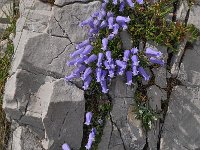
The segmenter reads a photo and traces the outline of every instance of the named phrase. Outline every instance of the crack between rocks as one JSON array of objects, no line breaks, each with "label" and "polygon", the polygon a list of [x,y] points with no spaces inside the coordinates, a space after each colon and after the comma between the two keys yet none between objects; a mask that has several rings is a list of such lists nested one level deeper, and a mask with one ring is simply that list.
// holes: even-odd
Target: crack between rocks
[{"label": "crack between rocks", "polygon": [[62,122],[62,125],[59,131],[59,137],[58,135],[59,139],[61,137],[61,133],[65,122],[69,113],[68,111],[65,115],[65,116]]},{"label": "crack between rocks", "polygon": [[113,125],[116,127],[119,133],[120,137],[122,141],[122,143],[124,150],[126,150],[125,144],[123,139],[122,136],[121,132],[117,125],[112,119],[112,117],[110,113],[109,114],[109,115],[112,127],[112,133],[113,131]]},{"label": "crack between rocks", "polygon": [[64,47],[64,48],[56,57],[52,58],[52,59],[49,64],[51,65],[54,60],[56,59],[65,52],[67,47],[70,45],[71,45],[71,43],[67,45]]},{"label": "crack between rocks", "polygon": [[[54,18],[58,25],[62,31],[63,32],[63,36],[59,36],[62,37],[67,38],[70,42],[70,44],[74,44],[73,43],[69,37],[69,36],[63,28],[59,22],[54,15]],[[55,36],[54,34],[53,36]],[[57,37],[59,37],[58,35]]]},{"label": "crack between rocks", "polygon": [[64,3],[63,5],[53,4],[55,6],[60,8],[64,7],[68,5],[79,4],[89,4],[89,3],[97,1],[98,0],[92,0],[86,1],[76,0],[78,1],[68,2]]}]

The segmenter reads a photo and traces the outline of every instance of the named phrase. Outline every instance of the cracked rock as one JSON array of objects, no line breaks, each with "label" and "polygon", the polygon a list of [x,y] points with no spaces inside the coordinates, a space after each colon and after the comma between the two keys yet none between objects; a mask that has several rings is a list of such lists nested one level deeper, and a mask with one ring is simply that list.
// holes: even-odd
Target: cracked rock
[{"label": "cracked rock", "polygon": [[55,0],[54,4],[58,6],[62,6],[60,7],[71,4],[78,2],[76,3],[86,2],[89,0]]},{"label": "cracked rock", "polygon": [[124,149],[128,150],[131,149],[135,149],[142,150],[144,147],[146,143],[146,137],[143,132],[140,121],[136,119],[135,118],[134,110],[133,109],[134,99],[133,99],[135,91],[137,86],[133,88],[129,86],[128,86],[124,83],[122,78],[118,77],[117,77],[115,81],[111,84],[110,91],[109,95],[110,94],[112,98],[113,106],[110,117],[111,122],[110,124],[108,120],[106,127],[104,129],[104,133],[109,130],[112,129],[110,134],[103,135],[103,138],[109,139],[109,141],[106,145],[105,142],[100,143],[101,147],[103,145],[104,150],[111,150],[111,149],[115,150],[119,149],[123,150]]},{"label": "cracked rock", "polygon": [[59,36],[64,37],[68,37],[72,42],[77,43],[82,41],[87,37],[88,29],[87,27],[83,27],[83,28],[79,26],[80,22],[86,20],[84,19],[88,19],[94,12],[96,12],[100,7],[101,2],[96,1],[86,4],[76,3],[62,7],[63,8],[55,7],[53,9],[53,14],[51,17],[49,26],[48,31],[51,35]]}]

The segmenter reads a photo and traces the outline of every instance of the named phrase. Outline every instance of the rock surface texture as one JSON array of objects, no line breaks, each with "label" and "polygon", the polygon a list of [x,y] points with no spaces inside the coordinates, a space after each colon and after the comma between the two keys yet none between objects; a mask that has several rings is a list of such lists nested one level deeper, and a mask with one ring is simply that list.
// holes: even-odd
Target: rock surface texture
[{"label": "rock surface texture", "polygon": [[[9,77],[6,84],[3,105],[5,111],[8,119],[12,122],[12,130],[8,150],[60,150],[63,143],[68,143],[73,150],[79,150],[83,139],[83,130],[85,107],[84,91],[80,87],[80,81],[72,83],[64,81],[64,76],[70,73],[73,68],[66,65],[69,55],[75,48],[75,44],[80,42],[86,38],[88,28],[79,27],[80,21],[87,19],[91,14],[99,9],[100,5],[100,1],[74,0],[55,0],[54,4],[49,4],[47,0],[21,0],[19,8],[20,10],[20,17],[17,22],[16,29],[16,35],[14,41],[15,52]],[[200,39],[198,39],[191,48],[186,48],[186,40],[180,46],[178,55],[171,57],[168,56],[167,48],[159,46],[149,41],[145,45],[156,48],[163,52],[165,60],[172,68],[170,71],[166,66],[159,68],[149,69],[149,73],[153,76],[153,82],[150,84],[143,82],[146,87],[146,94],[149,100],[149,105],[156,113],[161,113],[160,118],[154,121],[151,128],[148,132],[144,132],[140,120],[135,119],[134,108],[134,95],[138,85],[128,87],[125,83],[124,79],[119,77],[114,80],[110,87],[109,93],[112,99],[113,107],[106,122],[101,140],[98,146],[98,150],[189,150],[196,150],[200,149],[200,71],[199,63],[200,57]],[[199,2],[190,8],[185,1],[181,1],[176,13],[177,19],[184,20],[189,24],[193,24],[200,30],[200,18],[198,17],[200,10]],[[130,38],[127,32],[120,32],[124,49],[131,49],[133,44],[129,42]]]}]

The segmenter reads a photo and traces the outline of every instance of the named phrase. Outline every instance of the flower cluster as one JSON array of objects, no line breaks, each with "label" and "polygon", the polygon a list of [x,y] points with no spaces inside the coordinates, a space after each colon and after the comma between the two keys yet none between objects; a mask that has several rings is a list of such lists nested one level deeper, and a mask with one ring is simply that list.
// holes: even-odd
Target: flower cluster
[{"label": "flower cluster", "polygon": [[[133,83],[131,79],[139,74],[146,80],[149,80],[149,76],[141,65],[138,56],[140,52],[137,48],[133,48],[130,50],[124,50],[123,60],[118,59],[112,57],[112,49],[109,49],[108,43],[122,30],[126,30],[128,27],[128,23],[132,20],[127,16],[117,16],[111,11],[106,12],[106,7],[109,2],[108,0],[104,0],[101,7],[100,11],[96,12],[88,19],[80,23],[81,27],[85,26],[89,27],[88,37],[89,38],[76,45],[76,50],[69,56],[73,59],[67,63],[70,66],[74,65],[77,67],[70,75],[65,77],[66,81],[70,81],[75,78],[81,78],[84,82],[83,89],[87,90],[94,76],[96,78],[96,82],[100,83],[103,93],[108,93],[107,82],[113,78],[118,75],[126,75],[127,79],[127,85],[131,85]],[[148,58],[149,62],[163,65],[165,63],[161,59],[162,53],[154,50],[151,48],[147,48],[145,52],[147,58]],[[95,40],[98,36],[100,30],[103,30],[107,28],[109,29],[109,36],[102,38],[101,45],[102,43],[101,51],[97,54],[93,54]],[[119,3],[119,11],[123,12],[126,5],[134,9],[134,2],[131,0],[120,0],[118,3],[118,0],[112,0],[113,5],[117,5]],[[137,0],[137,4],[143,4],[143,0]],[[92,67],[92,64],[95,64],[96,68]]]}]

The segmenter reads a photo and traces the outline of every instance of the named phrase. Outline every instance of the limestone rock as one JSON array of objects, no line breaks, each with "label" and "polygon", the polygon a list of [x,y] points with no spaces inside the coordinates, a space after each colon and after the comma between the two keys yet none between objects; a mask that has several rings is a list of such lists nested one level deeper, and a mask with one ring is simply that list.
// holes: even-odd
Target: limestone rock
[{"label": "limestone rock", "polygon": [[72,4],[78,2],[86,2],[89,0],[55,0],[54,4],[60,6],[62,6]]},{"label": "limestone rock", "polygon": [[177,150],[196,149],[200,148],[200,130],[199,126],[200,118],[199,111],[200,113],[199,92],[199,87],[189,88],[191,87],[176,86],[173,90],[172,95],[171,93],[170,103],[168,108],[168,112],[166,117],[163,129],[163,132],[161,140],[161,150],[172,149]]},{"label": "limestone rock", "polygon": [[[110,139],[107,145],[110,145],[107,147],[106,145],[104,148],[109,150],[111,149],[115,150],[116,149],[135,149],[142,150],[144,147],[146,143],[146,137],[143,132],[141,126],[140,121],[136,119],[135,120],[135,116],[133,108],[134,98],[133,100],[135,90],[136,90],[137,85],[133,88],[128,86],[124,83],[122,78],[118,77],[111,85],[110,90],[110,94],[112,98],[113,107],[111,112],[110,115],[111,121],[111,125],[107,125],[104,130],[104,133],[111,128],[112,133],[107,135],[108,137],[105,137],[106,135],[103,136],[103,138],[107,138],[110,137]],[[104,145],[101,142],[100,145]],[[118,145],[120,147],[115,147]]]},{"label": "limestone rock", "polygon": [[76,3],[59,8],[60,7],[54,7],[53,10],[53,14],[51,17],[49,26],[48,31],[48,33],[52,35],[64,37],[68,37],[72,42],[77,43],[83,41],[87,36],[87,34],[88,28],[86,27],[83,28],[79,26],[80,22],[85,21],[83,20],[87,19],[95,12],[99,9],[101,3],[97,1],[96,1],[86,4]]}]

